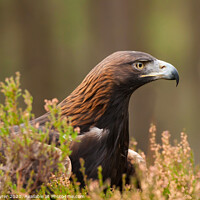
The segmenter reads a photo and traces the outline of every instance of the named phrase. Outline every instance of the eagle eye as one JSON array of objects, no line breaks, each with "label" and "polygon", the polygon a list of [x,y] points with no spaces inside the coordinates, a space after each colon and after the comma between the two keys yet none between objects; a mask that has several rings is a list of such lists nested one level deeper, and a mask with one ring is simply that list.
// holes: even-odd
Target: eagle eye
[{"label": "eagle eye", "polygon": [[142,70],[144,67],[144,63],[140,62],[136,62],[135,64],[134,62],[134,67],[140,70]]}]

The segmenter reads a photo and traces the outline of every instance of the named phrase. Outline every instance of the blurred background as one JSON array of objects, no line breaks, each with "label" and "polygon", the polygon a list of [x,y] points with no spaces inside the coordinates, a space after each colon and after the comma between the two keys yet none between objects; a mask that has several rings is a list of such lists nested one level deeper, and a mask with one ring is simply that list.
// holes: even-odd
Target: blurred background
[{"label": "blurred background", "polygon": [[161,131],[168,130],[172,133],[172,140],[180,138],[180,132],[184,130],[188,135],[189,141],[195,154],[196,162],[200,162],[199,150],[200,133],[199,129],[200,121],[200,11],[200,0],[170,0],[166,1],[154,0],[108,0],[56,0],[31,1],[24,0],[18,1],[0,0],[0,81],[4,81],[5,78],[14,75],[16,71],[20,71],[22,88],[30,91],[34,99],[33,110],[36,117],[44,113],[44,99],[50,99],[57,97],[60,101],[70,94],[92,68],[105,57],[118,50],[135,50],[147,52],[160,59],[171,63],[178,69],[180,77],[180,85],[175,88],[175,81],[157,81],[144,86],[135,92],[131,99],[130,106],[130,134],[138,141],[138,148],[148,154],[149,136],[148,130],[151,122],[156,123],[158,132],[157,137],[160,142]]}]

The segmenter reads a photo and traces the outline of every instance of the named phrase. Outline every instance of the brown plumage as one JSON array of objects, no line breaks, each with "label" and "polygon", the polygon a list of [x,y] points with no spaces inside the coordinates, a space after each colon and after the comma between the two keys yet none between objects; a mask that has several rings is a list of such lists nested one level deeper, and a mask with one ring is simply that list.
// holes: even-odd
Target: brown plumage
[{"label": "brown plumage", "polygon": [[[130,51],[120,51],[111,55],[106,58],[95,67],[91,71],[77,88],[64,100],[59,105],[62,111],[62,116],[70,116],[73,127],[80,127],[81,132],[77,138],[82,142],[76,143],[72,143],[71,147],[72,153],[70,157],[72,164],[72,170],[78,178],[78,180],[82,182],[82,176],[79,170],[80,169],[79,158],[83,158],[85,162],[86,173],[88,178],[97,179],[97,168],[100,164],[103,169],[102,173],[104,179],[111,179],[111,184],[120,185],[122,174],[127,172],[127,157],[129,144],[128,109],[129,100],[132,93],[139,87],[149,82],[159,79],[176,79],[178,84],[178,72],[172,65],[159,60],[148,54],[142,52]],[[35,122],[39,122],[41,126],[48,120],[48,112],[46,114],[36,119]]]}]

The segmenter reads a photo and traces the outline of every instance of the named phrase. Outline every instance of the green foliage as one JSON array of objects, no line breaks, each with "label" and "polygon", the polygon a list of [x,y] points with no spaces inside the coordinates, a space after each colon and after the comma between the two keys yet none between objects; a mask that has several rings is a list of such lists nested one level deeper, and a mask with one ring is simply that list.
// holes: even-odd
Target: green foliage
[{"label": "green foliage", "polygon": [[[150,140],[151,150],[153,154],[153,164],[147,164],[147,166],[143,164],[136,166],[136,170],[140,181],[141,189],[138,189],[136,186],[134,178],[129,186],[125,182],[126,174],[122,178],[122,192],[117,188],[111,186],[109,180],[103,181],[102,172],[102,166],[98,167],[98,181],[88,180],[85,171],[84,160],[80,158],[81,170],[86,187],[80,189],[80,185],[74,175],[71,176],[71,180],[69,180],[70,172],[70,162],[68,157],[71,152],[69,148],[71,141],[75,140],[77,134],[69,124],[70,119],[62,118],[59,106],[57,106],[58,100],[46,101],[45,109],[50,113],[49,121],[43,128],[38,125],[30,122],[35,116],[31,113],[32,107],[32,98],[29,92],[25,90],[23,94],[20,88],[20,76],[17,72],[15,79],[13,77],[6,79],[5,83],[0,83],[1,91],[5,97],[5,103],[0,105],[0,197],[3,199],[16,198],[25,200],[28,196],[36,199],[46,198],[65,199],[130,199],[147,200],[151,199],[155,200],[170,199],[200,199],[200,171],[195,165],[194,158],[185,133],[181,133],[181,139],[179,143],[177,141],[174,145],[170,144],[170,134],[166,130],[162,135],[162,143],[158,144],[155,139],[156,133],[156,128],[152,125],[150,129],[151,136]],[[52,131],[56,134],[59,134],[59,148],[55,140],[50,141],[49,136]],[[25,109],[20,108],[18,101],[22,96],[26,105]],[[136,146],[136,142],[132,140],[131,145],[135,150]],[[30,195],[38,195],[36,196],[29,196]]]},{"label": "green foliage", "polygon": [[[61,119],[60,110],[57,105],[57,100],[47,101],[46,107],[50,113],[50,119],[48,123],[46,123],[44,127],[39,127],[39,124],[30,123],[34,116],[31,112],[32,108],[32,98],[29,92],[25,90],[24,94],[20,88],[20,74],[16,72],[16,77],[7,78],[5,83],[0,83],[1,91],[5,97],[5,103],[0,105],[0,182],[0,194],[5,195],[21,195],[23,196],[34,193],[45,187],[48,192],[48,187],[46,187],[50,180],[53,174],[59,177],[64,175],[69,178],[71,171],[71,163],[68,157],[70,154],[69,146],[71,141],[75,139],[77,134],[65,119]],[[49,135],[52,130],[55,134],[59,134],[60,148],[55,147],[57,144],[53,141],[49,145]],[[23,98],[26,106],[24,110],[19,106],[19,98]],[[43,188],[41,188],[41,184],[43,184]]]}]

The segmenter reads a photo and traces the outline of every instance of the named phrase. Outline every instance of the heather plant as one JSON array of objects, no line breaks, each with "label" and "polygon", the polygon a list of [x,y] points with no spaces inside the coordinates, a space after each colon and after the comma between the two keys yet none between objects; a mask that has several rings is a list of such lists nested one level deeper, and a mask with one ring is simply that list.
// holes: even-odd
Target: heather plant
[{"label": "heather plant", "polygon": [[154,164],[148,167],[146,178],[143,178],[141,184],[144,191],[144,195],[152,196],[154,200],[155,199],[200,199],[200,174],[199,170],[195,166],[193,154],[188,142],[186,133],[182,132],[180,136],[181,138],[180,142],[173,145],[170,144],[170,134],[168,131],[164,131],[161,138],[162,140],[162,144],[158,144],[155,139],[156,133],[156,128],[153,124],[150,129],[151,136],[150,141],[151,149],[154,154]]},{"label": "heather plant", "polygon": [[[109,180],[103,181],[101,165],[98,169],[98,181],[88,180],[85,173],[84,160],[80,158],[81,167],[81,171],[84,177],[85,187],[81,187],[75,176],[71,174],[71,164],[69,156],[71,152],[69,147],[71,142],[76,140],[78,129],[75,131],[70,125],[70,119],[61,118],[60,109],[57,105],[58,100],[46,101],[45,108],[50,114],[49,122],[42,127],[35,123],[31,123],[34,118],[32,111],[32,98],[29,92],[25,90],[24,93],[20,88],[20,75],[18,72],[15,77],[7,78],[4,83],[0,83],[1,92],[5,98],[4,104],[0,104],[0,199],[7,199],[13,198],[18,199],[25,199],[29,198],[40,199],[113,199],[161,200],[188,199],[200,199],[200,172],[199,167],[195,166],[193,154],[187,139],[186,133],[180,133],[180,142],[171,143],[170,138],[170,134],[167,130],[163,132],[161,138],[161,144],[156,142],[156,127],[151,124],[150,131],[150,147],[153,157],[153,161],[149,164],[148,162],[140,164],[132,162],[135,166],[140,188],[136,182],[136,178],[132,179],[129,185],[126,184],[126,175],[124,174],[122,178],[122,189],[111,186]],[[130,143],[130,148],[136,150],[137,141],[133,140]],[[23,99],[25,106],[23,110],[18,101]],[[141,156],[146,159],[144,153],[140,152]]]},{"label": "heather plant", "polygon": [[[70,153],[69,146],[71,141],[76,137],[76,133],[71,126],[69,126],[68,121],[60,118],[60,112],[59,107],[56,106],[58,100],[54,99],[46,102],[45,108],[51,113],[49,122],[43,127],[39,127],[39,124],[29,123],[35,116],[31,114],[32,106],[32,97],[28,91],[23,92],[20,88],[20,74],[16,72],[16,78],[7,78],[4,83],[0,83],[1,92],[4,94],[5,98],[4,104],[0,104],[0,195],[20,195],[21,198],[29,194],[35,193],[39,190],[41,185],[48,183],[52,174],[56,174],[58,177],[64,175],[69,178],[71,171],[71,163],[68,157]],[[48,144],[50,140],[49,135],[50,137],[52,131],[57,133],[59,137],[59,148],[56,147],[56,143],[52,140],[51,144]],[[19,100],[20,98],[24,99],[25,109],[22,109],[19,105]]]}]

